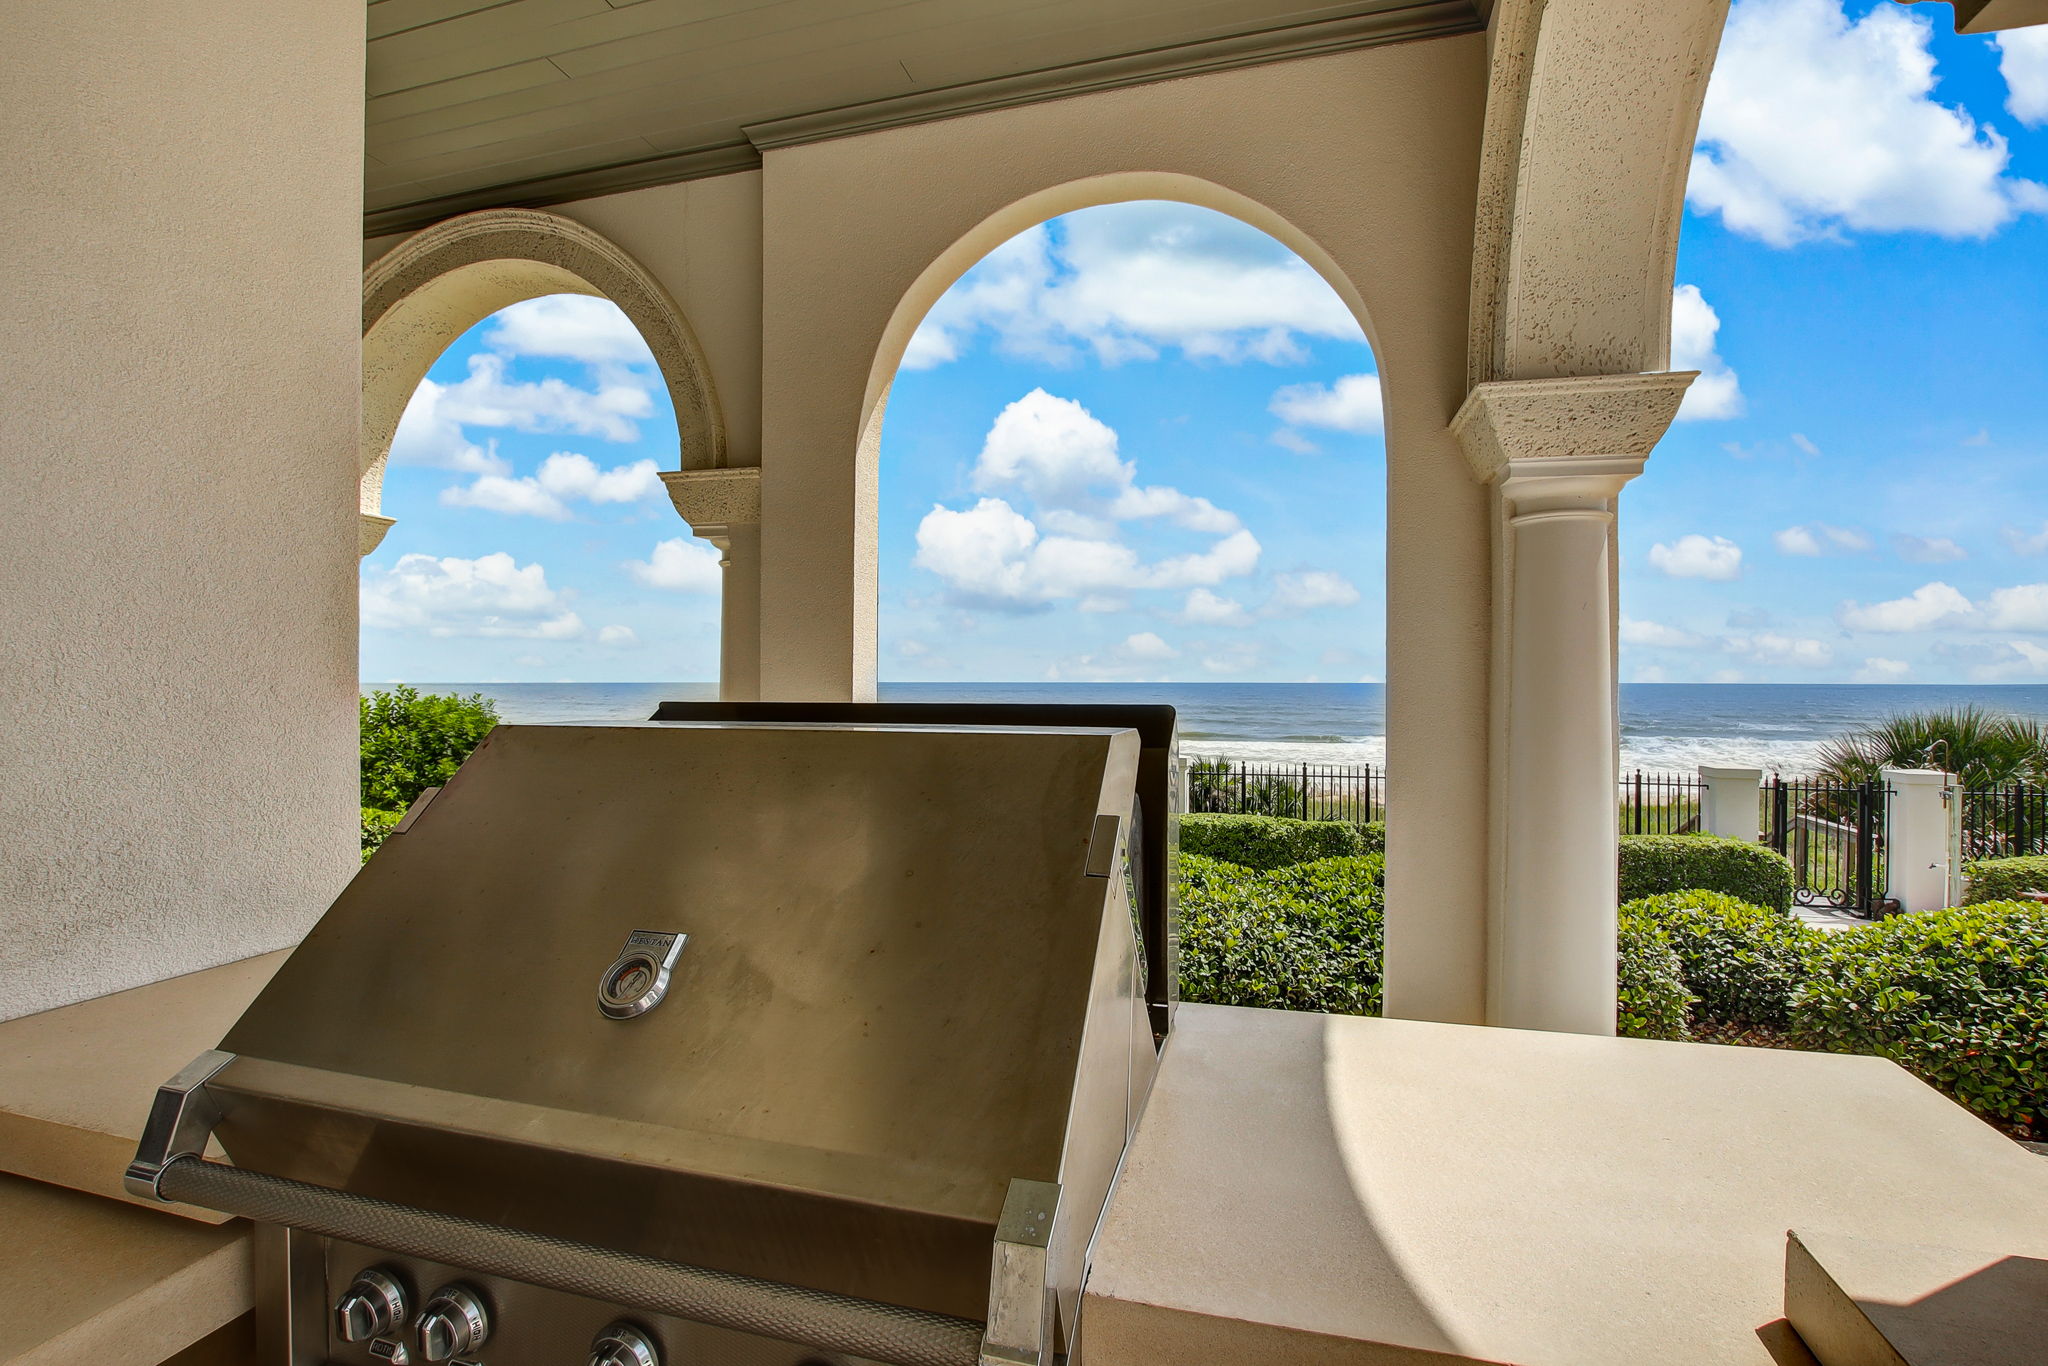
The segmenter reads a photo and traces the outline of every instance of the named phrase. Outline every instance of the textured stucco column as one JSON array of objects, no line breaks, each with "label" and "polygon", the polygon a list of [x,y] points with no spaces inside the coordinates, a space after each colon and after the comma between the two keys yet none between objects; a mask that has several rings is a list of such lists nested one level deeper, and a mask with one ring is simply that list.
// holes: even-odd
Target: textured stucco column
[{"label": "textured stucco column", "polygon": [[1901,910],[1907,912],[1939,908],[1950,904],[1951,854],[1949,834],[1949,791],[1955,779],[1943,771],[1886,768],[1880,774],[1889,790],[1885,897],[1898,901]]},{"label": "textured stucco column", "polygon": [[1761,833],[1761,800],[1762,770],[1757,768],[1703,766],[1698,769],[1702,787],[1700,829],[1708,835],[1757,842]]},{"label": "textured stucco column", "polygon": [[1451,423],[1477,475],[1497,491],[1493,753],[1489,830],[1488,1023],[1515,1027],[1610,1035],[1615,1031],[1617,766],[1614,501],[1668,425],[1693,374],[1685,372],[1489,383],[1477,386]]},{"label": "textured stucco column", "polygon": [[760,662],[760,470],[756,467],[663,472],[661,476],[677,509],[695,535],[713,543],[721,552],[720,700],[749,701],[759,698]]}]

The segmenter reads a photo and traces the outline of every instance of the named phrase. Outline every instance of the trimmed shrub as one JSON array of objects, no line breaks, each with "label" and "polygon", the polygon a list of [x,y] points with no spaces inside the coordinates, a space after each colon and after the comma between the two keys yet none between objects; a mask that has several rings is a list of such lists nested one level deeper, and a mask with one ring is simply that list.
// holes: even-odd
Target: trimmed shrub
[{"label": "trimmed shrub", "polygon": [[2026,892],[2048,891],[2048,856],[1983,859],[1967,864],[1967,888],[1963,904],[1968,905],[2019,899]]},{"label": "trimmed shrub", "polygon": [[1620,839],[1619,886],[1621,903],[1670,892],[1700,890],[1720,892],[1757,906],[1789,914],[1796,882],[1790,861],[1767,846],[1747,841],[1700,835],[1633,835]]},{"label": "trimmed shrub", "polygon": [[1380,858],[1373,856],[1321,859],[1266,873],[1184,851],[1180,859],[1180,986],[1184,1001],[1352,1015],[1380,1014],[1383,931]]},{"label": "trimmed shrub", "polygon": [[1183,853],[1215,859],[1257,870],[1268,870],[1330,857],[1358,856],[1364,852],[1364,842],[1357,827],[1339,822],[1315,822],[1275,816],[1210,814],[1190,814],[1180,817],[1180,846]]},{"label": "trimmed shrub", "polygon": [[1791,917],[1712,890],[1686,890],[1635,900],[1621,907],[1624,920],[1635,914],[1653,924],[1678,956],[1684,988],[1695,1000],[1693,1019],[1708,1028],[1785,1030],[1790,1026],[1792,999],[1814,970],[1826,936]]},{"label": "trimmed shrub", "polygon": [[1869,928],[1832,935],[1813,977],[1792,1003],[1793,1036],[1805,1046],[1886,1057],[1905,1066],[1985,1118],[2041,1133],[2048,1122],[2048,908],[2039,903],[2008,901],[1898,915]]},{"label": "trimmed shrub", "polygon": [[1622,907],[1618,922],[1618,1033],[1628,1037],[1673,1040],[1689,1039],[1688,1015],[1691,998],[1683,982],[1681,960],[1655,920],[1632,907]]},{"label": "trimmed shrub", "polygon": [[361,808],[361,841],[362,857],[366,860],[381,844],[402,816],[402,812],[384,810],[367,806]]},{"label": "trimmed shrub", "polygon": [[1362,840],[1364,853],[1384,855],[1386,846],[1386,822],[1382,820],[1363,823],[1357,827]]}]

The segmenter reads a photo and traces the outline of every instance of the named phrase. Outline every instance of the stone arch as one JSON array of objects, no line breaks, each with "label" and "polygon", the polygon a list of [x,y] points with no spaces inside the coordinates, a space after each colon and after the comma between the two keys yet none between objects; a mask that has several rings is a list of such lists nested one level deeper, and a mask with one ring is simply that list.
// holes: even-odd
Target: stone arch
[{"label": "stone arch", "polygon": [[1469,383],[1663,371],[1668,365],[1671,295],[1692,145],[1729,0],[1499,0],[1495,13],[1474,248]]},{"label": "stone arch", "polygon": [[716,392],[701,349],[681,310],[655,277],[610,240],[569,218],[536,210],[500,209],[461,215],[419,232],[371,264],[363,273],[363,397],[360,457],[360,554],[368,555],[392,523],[380,514],[382,478],[398,423],[412,395],[442,352],[463,333],[500,309],[531,298],[564,293],[608,298],[631,320],[653,353],[674,409],[679,436],[678,469],[721,470],[727,465],[726,435]]}]

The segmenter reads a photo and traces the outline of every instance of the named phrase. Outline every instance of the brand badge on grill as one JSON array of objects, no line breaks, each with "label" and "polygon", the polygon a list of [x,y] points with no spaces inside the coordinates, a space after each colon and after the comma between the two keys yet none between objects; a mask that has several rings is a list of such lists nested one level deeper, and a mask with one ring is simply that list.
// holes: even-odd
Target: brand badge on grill
[{"label": "brand badge on grill", "polygon": [[670,984],[672,968],[688,940],[687,934],[634,930],[617,957],[599,978],[598,1007],[607,1018],[625,1020],[644,1014],[663,1000]]}]

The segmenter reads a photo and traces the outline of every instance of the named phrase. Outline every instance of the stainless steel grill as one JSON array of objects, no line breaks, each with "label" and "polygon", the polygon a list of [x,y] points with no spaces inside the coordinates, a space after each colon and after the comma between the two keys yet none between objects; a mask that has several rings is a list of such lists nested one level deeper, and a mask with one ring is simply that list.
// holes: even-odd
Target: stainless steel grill
[{"label": "stainless steel grill", "polygon": [[[252,1218],[263,1228],[259,1316],[272,1363],[453,1363],[618,1366],[1041,1363],[1082,1350],[1077,1316],[1089,1247],[1149,1087],[1172,992],[1147,982],[1146,957],[1170,964],[1164,881],[1132,847],[1147,816],[1169,836],[1171,721],[1147,736],[1111,725],[818,724],[783,718],[586,727],[500,727],[373,857],[220,1045],[162,1088],[128,1183],[135,1189]],[[234,1165],[203,1160],[212,1135]]]}]

